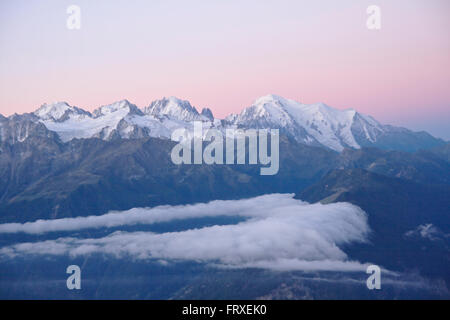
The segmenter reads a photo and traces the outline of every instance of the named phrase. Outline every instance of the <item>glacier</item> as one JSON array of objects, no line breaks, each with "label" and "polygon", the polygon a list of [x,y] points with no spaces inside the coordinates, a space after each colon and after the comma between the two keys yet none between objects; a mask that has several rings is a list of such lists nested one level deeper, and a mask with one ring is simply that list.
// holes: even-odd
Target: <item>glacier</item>
[{"label": "glacier", "polygon": [[[181,128],[191,130],[195,121],[201,122],[204,129],[213,128],[223,132],[227,129],[279,129],[280,133],[306,145],[321,147],[340,152],[346,148],[357,149],[368,146],[383,147],[407,145],[417,139],[417,148],[440,143],[437,139],[425,133],[416,133],[406,129],[381,124],[371,116],[362,114],[353,109],[339,110],[322,103],[305,104],[273,94],[257,98],[252,105],[244,109],[238,114],[231,114],[223,119],[215,118],[210,109],[204,108],[200,112],[187,101],[172,96],[154,101],[148,107],[140,108],[126,100],[117,101],[111,104],[102,106],[90,112],[63,102],[59,102],[43,105],[31,114],[25,114],[26,119],[38,123],[42,123],[49,130],[56,133],[63,143],[73,139],[98,138],[106,140],[143,138],[150,137],[170,139],[172,131]],[[0,119],[0,129],[5,119],[2,115]],[[27,135],[21,135],[20,140],[24,139]]]}]

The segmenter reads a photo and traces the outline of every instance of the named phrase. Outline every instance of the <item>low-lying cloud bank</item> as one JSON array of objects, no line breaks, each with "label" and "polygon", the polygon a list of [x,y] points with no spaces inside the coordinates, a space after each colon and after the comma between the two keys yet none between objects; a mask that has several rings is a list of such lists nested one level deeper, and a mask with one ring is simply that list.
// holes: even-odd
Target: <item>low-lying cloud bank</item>
[{"label": "low-lying cloud bank", "polygon": [[[271,194],[249,199],[235,200],[219,200],[191,205],[167,206],[160,206],[152,208],[135,208],[125,211],[113,211],[107,214],[96,216],[57,219],[49,220],[38,220],[34,222],[20,223],[12,223],[0,224],[0,233],[16,233],[41,234],[50,232],[73,231],[95,228],[109,228],[128,225],[149,224],[201,217],[228,216],[259,217],[274,215],[284,207],[291,206],[295,206],[308,205],[308,203],[293,199],[293,194]],[[319,204],[312,206],[322,206]]]},{"label": "low-lying cloud bank", "polygon": [[76,231],[88,228],[99,228],[141,224],[149,224],[189,218],[221,216],[245,216],[249,220],[233,225],[219,225],[177,232],[158,233],[146,232],[128,232],[116,231],[105,237],[87,239],[72,237],[66,237],[52,240],[14,244],[0,249],[0,257],[5,258],[27,255],[68,255],[73,257],[92,254],[107,254],[119,258],[168,260],[168,261],[187,260],[217,264],[229,267],[252,267],[282,270],[313,270],[364,271],[364,265],[354,261],[348,261],[347,255],[338,247],[345,244],[365,241],[370,231],[365,213],[359,208],[349,203],[321,204],[310,204],[294,199],[292,194],[272,194],[245,200],[215,201],[209,203],[184,206],[165,206],[154,208],[140,208],[118,213],[110,213],[102,216],[52,220],[43,220],[22,224],[0,224],[0,233],[9,233],[24,232],[38,234],[54,231]]}]

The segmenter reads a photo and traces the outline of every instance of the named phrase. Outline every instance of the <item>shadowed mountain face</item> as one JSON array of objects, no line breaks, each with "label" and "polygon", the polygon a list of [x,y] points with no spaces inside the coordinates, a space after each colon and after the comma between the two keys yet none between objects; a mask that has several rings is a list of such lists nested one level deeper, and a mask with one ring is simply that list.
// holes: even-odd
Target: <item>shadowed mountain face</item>
[{"label": "shadowed mountain face", "polygon": [[436,223],[446,228],[450,228],[449,210],[450,206],[450,185],[439,185],[421,184],[413,181],[385,176],[362,169],[346,169],[344,170],[333,170],[318,182],[298,193],[297,198],[311,202],[322,202],[326,203],[344,201],[351,202],[369,211],[373,208],[379,208],[380,212],[377,216],[382,222],[390,225],[399,232],[405,232],[423,223]]},{"label": "shadowed mountain face", "polygon": [[370,244],[353,246],[348,250],[353,258],[369,261],[373,261],[388,268],[410,272],[414,269],[423,275],[445,280],[448,286],[450,282],[450,275],[448,271],[450,260],[450,185],[439,185],[423,184],[408,180],[390,177],[374,173],[361,169],[334,170],[315,184],[297,194],[297,198],[311,202],[349,202],[359,206],[368,214],[369,223],[373,231]]},{"label": "shadowed mountain face", "polygon": [[430,151],[420,151],[412,154],[404,152],[382,150],[374,148],[365,148],[358,150],[352,150],[346,149],[340,154],[339,163],[336,167],[338,169],[349,169],[358,168],[367,170],[376,173],[392,177],[401,178],[415,181],[420,183],[441,184],[450,184],[450,163],[445,157],[446,152],[448,156],[448,144]]},{"label": "shadowed mountain face", "polygon": [[148,138],[107,141],[96,139],[75,139],[67,143],[63,143],[49,139],[43,144],[28,139],[21,143],[11,145],[3,143],[0,158],[1,168],[0,207],[1,221],[27,221],[39,218],[58,218],[70,216],[102,214],[110,210],[121,210],[136,207],[201,202],[216,199],[235,199],[273,192],[293,192],[300,187],[305,187],[316,181],[330,170],[338,155],[334,152],[294,143],[283,137],[280,142],[280,162],[282,167],[276,176],[260,176],[260,166],[238,165],[176,165],[171,162],[170,153],[175,143],[167,140]]},{"label": "shadowed mountain face", "polygon": [[450,162],[450,143],[447,143],[447,144],[437,147],[431,149],[427,151],[421,151],[420,153],[430,154],[430,153],[436,156],[436,157],[446,161],[446,162]]}]

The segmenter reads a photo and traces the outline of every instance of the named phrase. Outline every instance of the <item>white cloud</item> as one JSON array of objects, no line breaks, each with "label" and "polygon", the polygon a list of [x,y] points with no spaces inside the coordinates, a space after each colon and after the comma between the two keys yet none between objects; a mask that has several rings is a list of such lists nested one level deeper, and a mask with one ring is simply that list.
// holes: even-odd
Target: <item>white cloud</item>
[{"label": "white cloud", "polygon": [[249,217],[249,220],[233,225],[219,225],[177,232],[158,233],[146,232],[114,232],[105,237],[87,239],[68,237],[31,243],[20,243],[0,249],[0,255],[4,258],[20,255],[63,255],[78,256],[96,253],[106,254],[121,258],[167,260],[190,260],[215,264],[230,267],[254,267],[281,270],[325,270],[348,271],[365,270],[363,265],[358,262],[348,260],[347,255],[338,247],[348,243],[365,241],[369,231],[366,214],[359,208],[348,203],[322,204],[310,204],[294,199],[292,194],[274,194],[244,200],[224,201],[214,201],[209,203],[186,206],[166,206],[150,209],[134,209],[120,213],[111,213],[97,217],[92,217],[39,221],[33,223],[0,225],[1,232],[16,232],[43,233],[51,231],[74,230],[126,225],[142,223],[146,224],[185,218],[228,215]]},{"label": "white cloud", "polygon": [[271,194],[249,199],[237,200],[218,200],[207,203],[202,203],[191,205],[169,206],[160,206],[152,208],[135,208],[122,212],[113,211],[107,214],[96,216],[57,219],[49,220],[38,220],[34,222],[20,223],[12,223],[0,224],[0,233],[17,233],[40,234],[51,232],[72,231],[93,228],[115,227],[128,225],[145,224],[151,224],[176,220],[200,217],[229,216],[259,217],[272,214],[282,206],[286,206],[293,205],[297,206],[308,203],[293,199],[293,194]]},{"label": "white cloud", "polygon": [[410,237],[421,237],[427,239],[431,241],[435,241],[441,239],[450,237],[450,235],[445,234],[432,224],[422,224],[424,225],[419,225],[416,229],[412,230],[409,231],[405,233],[405,236]]}]

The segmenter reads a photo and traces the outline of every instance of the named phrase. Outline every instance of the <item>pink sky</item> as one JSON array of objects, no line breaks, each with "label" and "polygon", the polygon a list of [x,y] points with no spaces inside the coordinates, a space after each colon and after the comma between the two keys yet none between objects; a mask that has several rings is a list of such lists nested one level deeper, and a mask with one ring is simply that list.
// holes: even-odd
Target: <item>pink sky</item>
[{"label": "pink sky", "polygon": [[[383,122],[407,126],[413,129],[425,129],[438,136],[450,139],[450,87],[450,18],[450,2],[445,0],[351,1],[271,1],[140,1],[58,1],[44,0],[40,1],[11,0],[0,3],[0,113],[6,115],[33,111],[45,102],[64,101],[88,110],[125,98],[143,108],[153,100],[172,95],[188,100],[199,109],[209,106],[218,117],[242,110],[260,96],[273,93],[305,103],[324,102],[336,108],[354,108]],[[73,3],[78,4],[82,11],[82,26],[80,30],[67,30],[66,25],[66,7]],[[366,29],[366,7],[372,4],[378,4],[382,11],[381,30],[375,31]]]}]

